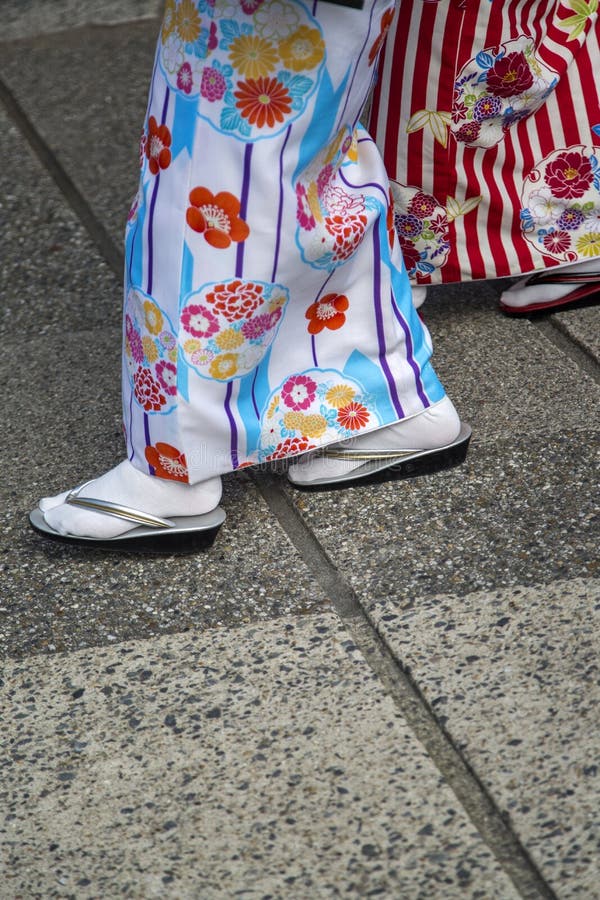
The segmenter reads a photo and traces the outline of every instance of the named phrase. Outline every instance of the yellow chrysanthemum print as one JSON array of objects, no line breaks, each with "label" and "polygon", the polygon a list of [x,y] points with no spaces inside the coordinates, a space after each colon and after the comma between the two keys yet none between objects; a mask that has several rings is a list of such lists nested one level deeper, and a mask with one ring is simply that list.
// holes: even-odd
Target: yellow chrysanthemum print
[{"label": "yellow chrysanthemum print", "polygon": [[233,328],[229,328],[222,331],[216,336],[215,341],[218,347],[223,350],[232,350],[236,349],[244,343],[244,337],[240,332]]},{"label": "yellow chrysanthemum print", "polygon": [[340,385],[336,385],[329,389],[325,396],[326,401],[335,408],[339,409],[348,405],[353,399],[356,391],[349,385],[342,384]]},{"label": "yellow chrysanthemum print", "polygon": [[158,307],[152,301],[146,300],[144,303],[145,325],[150,333],[157,335],[163,330],[163,317]]},{"label": "yellow chrysanthemum print", "polygon": [[167,41],[169,37],[173,32],[176,26],[176,7],[175,0],[167,0],[163,20],[161,31],[161,39],[163,44]]},{"label": "yellow chrysanthemum print", "polygon": [[327,422],[325,418],[318,414],[304,415],[301,429],[304,436],[310,438],[319,438],[324,434],[327,428]]},{"label": "yellow chrysanthemum print", "polygon": [[153,339],[146,334],[142,339],[142,344],[144,351],[145,355],[149,362],[154,362],[158,359],[159,355],[156,345]]},{"label": "yellow chrysanthemum print", "polygon": [[191,0],[182,0],[176,11],[176,28],[179,35],[183,41],[192,43],[196,41],[200,33],[201,21],[195,3]]},{"label": "yellow chrysanthemum print", "polygon": [[287,67],[295,71],[300,71],[313,68],[318,65],[325,55],[325,45],[320,33],[317,29],[312,29],[304,25],[298,28],[294,33],[280,43],[279,52],[282,60]]},{"label": "yellow chrysanthemum print", "polygon": [[212,377],[219,380],[225,380],[231,378],[236,374],[238,367],[238,355],[233,353],[226,353],[218,356],[212,361],[209,368],[209,372]]},{"label": "yellow chrysanthemum print", "polygon": [[280,400],[280,394],[276,394],[271,403],[267,412],[267,417],[271,418],[274,414],[279,404]]},{"label": "yellow chrysanthemum print", "polygon": [[590,232],[583,235],[577,240],[576,247],[579,254],[585,257],[594,257],[600,255],[600,232]]},{"label": "yellow chrysanthemum print", "polygon": [[183,348],[186,353],[190,355],[196,351],[202,349],[202,344],[199,340],[195,339],[189,339],[184,343]]},{"label": "yellow chrysanthemum print", "polygon": [[256,35],[241,35],[232,42],[230,46],[229,58],[234,66],[244,78],[256,79],[266,76],[274,69],[278,62],[278,56],[272,44],[267,40]]},{"label": "yellow chrysanthemum print", "polygon": [[286,429],[291,430],[301,430],[302,428],[304,417],[301,413],[297,412],[289,412],[284,415],[284,419],[283,419]]}]

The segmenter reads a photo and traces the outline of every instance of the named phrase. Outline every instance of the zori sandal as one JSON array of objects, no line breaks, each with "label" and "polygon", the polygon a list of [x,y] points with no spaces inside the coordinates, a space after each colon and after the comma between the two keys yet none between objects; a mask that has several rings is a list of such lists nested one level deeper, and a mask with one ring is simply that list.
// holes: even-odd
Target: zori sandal
[{"label": "zori sandal", "polygon": [[[346,460],[350,462],[363,461],[361,465],[346,472],[328,477],[324,474],[310,481],[301,475],[297,481],[292,473],[288,471],[288,478],[295,487],[306,490],[325,490],[396,479],[403,479],[433,473],[459,465],[465,461],[472,432],[470,426],[463,423],[456,439],[450,444],[432,449],[422,450],[369,451],[332,446],[324,448],[319,454],[320,460]],[[308,456],[306,465],[311,465]]]},{"label": "zori sandal", "polygon": [[114,551],[165,554],[191,553],[208,548],[212,545],[220,528],[226,517],[223,509],[219,506],[205,514],[195,516],[175,517],[171,519],[160,518],[138,510],[109,501],[86,497],[80,497],[79,493],[89,481],[68,493],[65,503],[135,523],[139,526],[113,538],[97,538],[65,534],[60,533],[48,525],[39,507],[33,510],[28,518],[34,530],[45,537],[55,541],[97,549]]},{"label": "zori sandal", "polygon": [[[600,300],[600,272],[563,272],[551,271],[537,272],[517,284],[513,288],[523,289],[535,286],[539,287],[550,286],[571,285],[575,286],[573,290],[556,298],[544,300],[538,299],[525,305],[513,305],[500,299],[500,309],[506,314],[516,316],[525,315],[555,308],[566,307],[578,301],[586,299],[592,301],[595,296]],[[502,296],[508,299],[511,293],[510,288]]]}]

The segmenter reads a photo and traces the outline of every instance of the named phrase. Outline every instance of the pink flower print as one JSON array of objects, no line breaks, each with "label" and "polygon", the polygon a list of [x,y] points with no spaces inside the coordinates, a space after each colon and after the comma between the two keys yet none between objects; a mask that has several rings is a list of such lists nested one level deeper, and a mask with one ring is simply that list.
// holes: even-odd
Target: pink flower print
[{"label": "pink flower print", "polygon": [[191,304],[184,308],[181,315],[181,319],[184,329],[195,337],[202,338],[209,338],[219,330],[218,321],[214,315],[206,307],[196,304]]},{"label": "pink flower print", "polygon": [[247,340],[259,339],[263,334],[271,329],[272,325],[272,315],[268,313],[264,313],[248,320],[243,323],[241,329],[242,333]]},{"label": "pink flower print", "polygon": [[176,345],[176,341],[174,336],[171,332],[167,331],[162,331],[159,335],[159,339],[162,345],[168,350],[173,349]]},{"label": "pink flower print", "polygon": [[556,231],[544,235],[543,240],[544,247],[550,254],[561,254],[567,251],[571,244],[571,238],[567,231]]},{"label": "pink flower print", "polygon": [[349,150],[352,145],[353,138],[353,134],[348,134],[344,140],[342,144],[341,151],[342,156],[345,157]]},{"label": "pink flower print", "polygon": [[190,94],[193,86],[193,78],[191,66],[188,62],[184,62],[177,74],[177,87],[187,94]]},{"label": "pink flower print", "polygon": [[144,351],[141,338],[137,331],[133,325],[131,318],[127,315],[126,318],[126,335],[129,341],[132,353],[132,356],[136,363],[141,364],[144,358]]},{"label": "pink flower print", "polygon": [[317,187],[318,195],[322,198],[333,176],[333,168],[331,164],[328,164],[322,169],[317,178]]},{"label": "pink flower print", "polygon": [[158,379],[158,381],[165,392],[166,393],[171,396],[176,395],[177,389],[176,385],[177,377],[177,371],[175,365],[169,362],[161,361],[156,364],[156,372]]},{"label": "pink flower print", "polygon": [[207,67],[203,68],[200,91],[202,96],[211,102],[221,100],[225,93],[227,85],[224,76],[216,69],[212,67]]},{"label": "pink flower print", "polygon": [[217,48],[218,43],[217,32],[217,27],[215,22],[211,22],[209,30],[209,33],[207,45],[208,51],[211,51]]},{"label": "pink flower print", "polygon": [[562,153],[554,160],[548,163],[545,172],[545,179],[554,196],[562,198],[575,198],[582,197],[590,187],[593,181],[592,167],[588,158],[578,151],[567,151]]},{"label": "pink flower print", "polygon": [[310,406],[316,395],[317,385],[310,377],[303,375],[298,375],[290,378],[283,386],[281,396],[285,405],[293,410],[306,410]]},{"label": "pink flower print", "polygon": [[264,0],[241,0],[240,4],[242,9],[245,14],[250,15],[254,14],[260,6]]},{"label": "pink flower print", "polygon": [[306,189],[303,184],[298,183],[296,187],[297,207],[297,221],[302,228],[309,231],[315,228],[316,223],[308,202]]},{"label": "pink flower print", "polygon": [[493,67],[488,72],[486,78],[488,90],[496,96],[506,98],[521,94],[533,85],[533,76],[525,55],[522,51],[514,51],[496,60]]}]

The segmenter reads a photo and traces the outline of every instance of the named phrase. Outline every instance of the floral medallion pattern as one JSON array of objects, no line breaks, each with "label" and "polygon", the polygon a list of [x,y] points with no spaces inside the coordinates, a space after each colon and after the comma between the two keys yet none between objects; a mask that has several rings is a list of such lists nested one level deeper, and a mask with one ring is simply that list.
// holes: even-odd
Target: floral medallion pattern
[{"label": "floral medallion pattern", "polygon": [[130,288],[125,304],[124,327],[124,349],[126,365],[135,401],[147,414],[168,413],[175,407],[177,395],[177,341],[172,325],[164,312],[152,298],[139,289]]},{"label": "floral medallion pattern", "polygon": [[451,117],[450,130],[456,140],[468,146],[489,148],[499,143],[509,128],[530,115],[542,105],[557,83],[557,74],[543,64],[536,54],[535,45],[532,38],[522,35],[516,39],[505,42],[498,50],[488,49],[482,51],[464,66],[457,79]]},{"label": "floral medallion pattern", "polygon": [[358,160],[356,132],[352,133],[348,128],[342,128],[330,143],[301,174],[295,186],[296,200],[297,238],[304,261],[317,268],[332,269],[340,265],[354,255],[368,227],[369,219],[380,213],[380,204],[349,183],[352,169]]},{"label": "floral medallion pattern", "polygon": [[275,338],[289,298],[288,290],[280,284],[234,279],[226,282],[206,284],[185,299],[180,317],[181,327],[180,343],[185,361],[202,377],[225,382],[245,376],[259,364]]},{"label": "floral medallion pattern", "polygon": [[410,278],[429,275],[446,262],[450,248],[449,231],[449,219],[447,211],[434,196],[412,187],[407,187],[391,181],[391,187],[395,208],[394,223],[401,247],[404,263]]},{"label": "floral medallion pattern", "polygon": [[522,196],[521,225],[524,236],[541,253],[561,262],[571,262],[600,255],[600,148],[582,145],[575,145],[551,153],[531,172],[525,181]]},{"label": "floral medallion pattern", "polygon": [[[325,45],[319,24],[303,5],[285,0],[196,0],[167,0],[159,54],[160,63],[170,88],[186,98],[201,98],[200,114],[218,130],[248,141],[277,134],[302,112],[317,83],[325,57]],[[245,17],[240,20],[240,8]]]},{"label": "floral medallion pattern", "polygon": [[271,394],[262,417],[262,428],[259,451],[259,461],[271,460],[300,453],[321,445],[350,438],[363,430],[377,427],[381,422],[373,399],[356,380],[345,377],[340,371],[315,368],[290,376]]}]

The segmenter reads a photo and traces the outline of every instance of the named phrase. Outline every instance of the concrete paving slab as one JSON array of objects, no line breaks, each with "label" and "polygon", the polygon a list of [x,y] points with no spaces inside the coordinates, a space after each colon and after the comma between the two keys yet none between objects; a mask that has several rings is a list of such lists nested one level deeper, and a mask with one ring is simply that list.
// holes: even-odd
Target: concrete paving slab
[{"label": "concrete paving slab", "polygon": [[63,165],[117,245],[121,246],[126,219],[130,204],[137,191],[139,174],[139,141],[144,119],[159,23],[155,20],[117,27],[77,29],[3,47],[0,72],[26,113],[55,155]]},{"label": "concrete paving slab", "polygon": [[120,426],[119,371],[120,331],[112,330],[58,334],[6,345],[0,365],[4,394],[14,404],[3,431],[3,453],[15,463],[4,467],[0,489],[2,532],[0,540],[0,653],[19,656],[33,652],[71,649],[198,627],[234,624],[286,614],[311,612],[327,603],[323,593],[251,483],[243,475],[227,477],[223,502],[228,518],[211,550],[191,557],[161,558],[109,555],[47,542],[31,531],[26,516],[42,496],[72,487],[110,468],[124,457]]},{"label": "concrete paving slab", "polygon": [[418,900],[435,897],[511,900],[519,896],[333,614],[198,635],[173,636],[40,660],[32,659],[7,666],[5,692],[11,708],[0,740],[10,765],[0,829],[5,881],[11,896],[170,898],[313,898],[386,896]]},{"label": "concrete paving slab", "polygon": [[600,735],[600,680],[597,673],[600,654],[600,579],[559,580],[545,587],[516,586],[509,590],[439,595],[413,605],[398,605],[392,598],[371,608],[370,617],[404,667],[408,669],[434,711],[503,810],[559,898],[597,898],[600,881],[600,768],[597,761]]},{"label": "concrete paving slab", "polygon": [[3,0],[2,7],[3,22],[0,42],[4,42],[88,24],[123,22],[143,18],[155,17],[160,15],[164,4],[163,0],[53,0],[49,3],[38,0]]},{"label": "concrete paving slab", "polygon": [[117,325],[120,319],[122,288],[99,254],[85,229],[68,206],[55,184],[32,154],[23,138],[0,109],[0,213],[2,228],[2,251],[0,257],[0,333],[5,339],[46,334],[50,331],[64,332],[96,326]]},{"label": "concrete paving slab", "polygon": [[600,306],[593,306],[580,309],[566,310],[562,313],[556,314],[552,317],[558,322],[562,330],[589,354],[596,362],[600,364]]},{"label": "concrete paving slab", "polygon": [[599,470],[600,435],[590,430],[584,439],[580,432],[565,431],[553,436],[521,438],[492,447],[474,443],[464,466],[422,478],[315,494],[286,489],[332,560],[369,609],[389,600],[401,607],[423,602],[428,596],[450,591],[459,594],[524,584],[544,584],[568,577],[589,577],[598,574],[597,474]]},{"label": "concrete paving slab", "polygon": [[[431,292],[423,308],[424,318],[432,333],[434,350],[434,365],[449,395],[455,403],[463,419],[471,424],[477,441],[495,443],[497,439],[554,433],[558,428],[586,429],[591,422],[597,421],[600,408],[600,387],[528,320],[511,318],[498,311],[497,299],[505,284],[504,280],[457,285],[449,285]],[[589,325],[589,338],[594,341],[591,319],[581,322],[580,334],[584,336]]]}]

